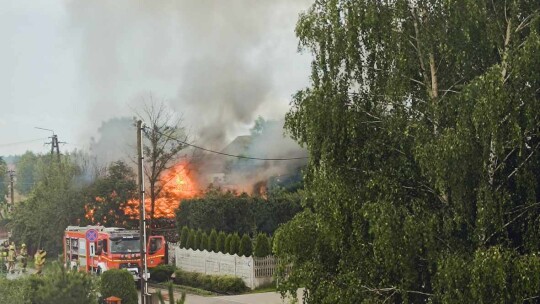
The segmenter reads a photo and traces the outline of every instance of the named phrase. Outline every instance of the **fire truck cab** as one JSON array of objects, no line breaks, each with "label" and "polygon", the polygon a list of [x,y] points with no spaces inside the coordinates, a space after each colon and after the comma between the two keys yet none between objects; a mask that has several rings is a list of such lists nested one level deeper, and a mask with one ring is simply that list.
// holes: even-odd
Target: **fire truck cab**
[{"label": "fire truck cab", "polygon": [[[73,226],[68,226],[64,234],[64,259],[65,265],[71,269],[76,269],[80,271],[93,272],[99,274],[104,271],[111,269],[126,269],[138,280],[141,267],[140,256],[141,252],[140,247],[140,235],[138,231],[114,227],[92,226],[83,227]],[[167,259],[166,243],[163,236],[152,236],[148,239],[147,246],[147,266],[150,268],[166,263]],[[86,237],[86,232],[91,229],[97,230],[97,236],[95,242],[89,242]]]}]

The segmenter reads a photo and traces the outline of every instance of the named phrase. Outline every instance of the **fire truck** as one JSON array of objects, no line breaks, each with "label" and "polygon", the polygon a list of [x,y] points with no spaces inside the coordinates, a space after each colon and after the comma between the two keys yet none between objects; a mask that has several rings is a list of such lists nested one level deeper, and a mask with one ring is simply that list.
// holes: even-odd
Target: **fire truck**
[{"label": "fire truck", "polygon": [[[140,235],[138,231],[114,227],[92,226],[81,227],[75,226],[68,226],[64,234],[64,261],[66,266],[80,271],[92,272],[98,274],[110,269],[126,269],[133,275],[135,280],[138,280],[141,267]],[[147,243],[147,266],[150,268],[166,263],[167,259],[166,243],[163,236],[150,236]],[[92,236],[89,242],[87,233],[90,230]]]}]

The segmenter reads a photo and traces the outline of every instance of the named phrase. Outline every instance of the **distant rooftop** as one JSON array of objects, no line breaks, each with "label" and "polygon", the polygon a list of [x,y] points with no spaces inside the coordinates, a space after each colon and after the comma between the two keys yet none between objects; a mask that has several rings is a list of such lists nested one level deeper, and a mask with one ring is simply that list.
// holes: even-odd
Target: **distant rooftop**
[{"label": "distant rooftop", "polygon": [[245,136],[239,136],[237,137],[220,152],[235,155],[243,155],[247,152],[250,145],[252,141],[252,136],[248,135],[243,135]]}]

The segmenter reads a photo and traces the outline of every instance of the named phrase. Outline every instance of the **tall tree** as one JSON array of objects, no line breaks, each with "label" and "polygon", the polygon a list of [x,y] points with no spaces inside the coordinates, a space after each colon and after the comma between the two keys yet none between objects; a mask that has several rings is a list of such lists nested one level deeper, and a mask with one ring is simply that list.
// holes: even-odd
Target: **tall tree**
[{"label": "tall tree", "polygon": [[36,183],[36,177],[35,173],[38,160],[38,156],[31,151],[27,151],[19,158],[16,164],[17,176],[15,187],[18,192],[23,195],[28,195]]},{"label": "tall tree", "polygon": [[[527,266],[538,262],[534,253],[539,249],[540,187],[540,35],[540,3],[536,1],[444,1],[440,0],[356,1],[327,0],[317,2],[300,17],[296,30],[301,46],[314,54],[310,87],[296,94],[286,118],[287,128],[295,139],[310,150],[310,163],[305,172],[305,210],[277,232],[274,245],[282,264],[294,264],[292,272],[287,272],[281,287],[293,291],[299,286],[306,286],[308,303],[410,302],[440,302],[451,298],[456,285],[465,288],[463,302],[519,302],[539,294],[522,280],[536,280],[538,275],[525,276]],[[489,290],[498,290],[498,294],[489,296]]]},{"label": "tall tree", "polygon": [[61,165],[57,166],[58,158],[50,156],[40,158],[36,170],[39,181],[26,200],[21,202],[14,207],[10,223],[13,233],[13,240],[17,243],[25,242],[32,250],[41,247],[52,254],[61,253],[63,242],[63,233],[68,225],[78,225],[84,216],[84,198],[82,194],[82,185],[78,183],[77,178],[80,172],[79,168],[71,162],[69,155],[61,156]]},{"label": "tall tree", "polygon": [[150,206],[149,221],[148,226],[150,235],[154,218],[155,204],[165,184],[170,181],[162,180],[162,174],[172,166],[177,159],[180,151],[187,146],[181,142],[186,142],[188,139],[186,131],[182,124],[183,120],[181,116],[173,110],[166,106],[165,102],[157,102],[151,94],[145,101],[146,102],[141,113],[137,113],[138,117],[145,122],[143,147],[145,158],[144,169],[144,173],[149,183],[149,192]]},{"label": "tall tree", "polygon": [[137,197],[137,189],[134,172],[127,164],[122,161],[118,161],[111,164],[107,169],[105,177],[98,177],[86,190],[86,211],[87,209],[86,218],[91,224],[97,224],[112,227],[110,226],[124,227],[128,228],[137,226],[137,220],[132,218],[125,212],[128,207],[128,201]]},{"label": "tall tree", "polygon": [[3,205],[0,209],[0,219],[6,216],[7,216],[7,208],[3,208],[6,206],[8,191],[8,186],[9,182],[8,175],[8,170],[7,165],[3,158],[1,156],[0,158],[0,205]]}]

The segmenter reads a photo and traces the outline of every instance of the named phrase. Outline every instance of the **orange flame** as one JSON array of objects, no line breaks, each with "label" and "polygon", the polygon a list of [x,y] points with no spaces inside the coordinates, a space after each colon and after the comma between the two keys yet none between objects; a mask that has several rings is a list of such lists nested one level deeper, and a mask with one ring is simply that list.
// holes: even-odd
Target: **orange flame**
[{"label": "orange flame", "polygon": [[[189,174],[188,162],[180,162],[161,175],[160,182],[162,189],[155,203],[154,218],[174,218],[176,209],[178,208],[181,200],[194,197],[198,194],[199,190],[195,182]],[[127,204],[127,208],[124,209],[125,214],[138,219],[139,213],[139,200],[130,200]],[[151,202],[148,194],[145,199],[145,207],[147,216],[149,216],[151,209]]]}]

